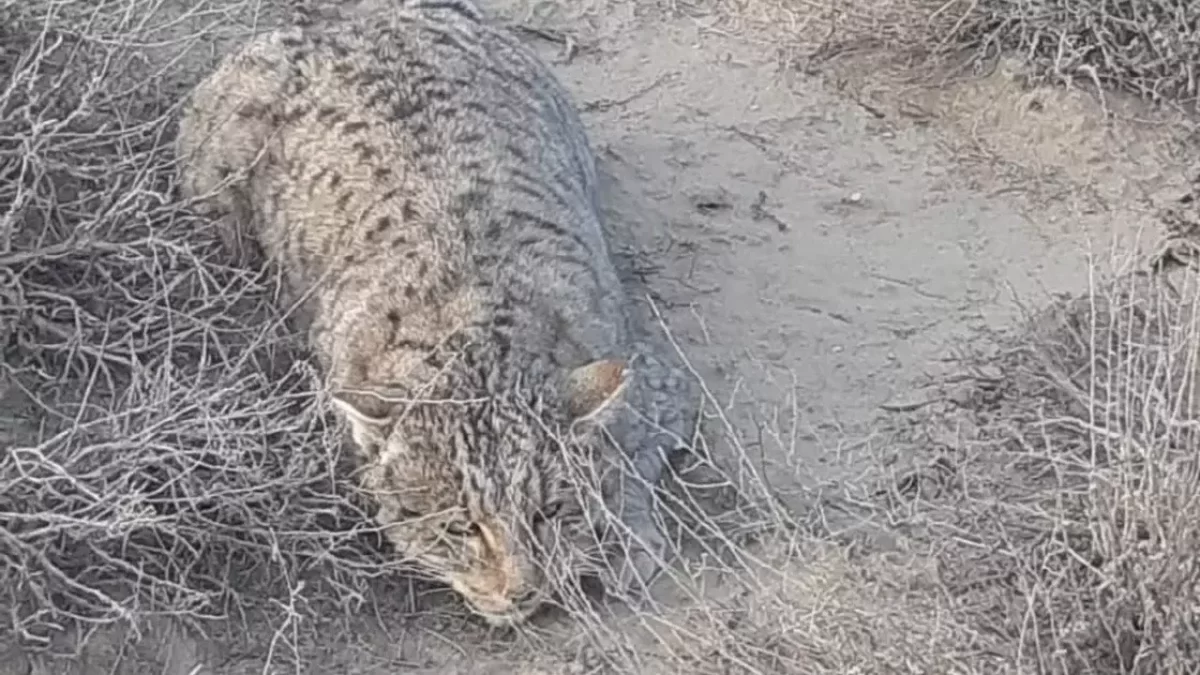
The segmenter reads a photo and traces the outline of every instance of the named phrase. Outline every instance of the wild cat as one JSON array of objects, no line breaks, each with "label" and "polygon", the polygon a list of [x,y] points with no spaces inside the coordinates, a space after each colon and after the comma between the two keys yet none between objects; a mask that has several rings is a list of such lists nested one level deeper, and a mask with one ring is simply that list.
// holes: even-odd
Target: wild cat
[{"label": "wild cat", "polygon": [[647,582],[659,569],[666,542],[654,516],[654,488],[664,470],[663,454],[681,447],[692,423],[687,380],[645,336],[612,263],[598,212],[595,162],[579,116],[563,87],[535,55],[465,0],[409,2],[382,18],[285,29],[255,38],[225,61],[193,91],[182,118],[178,142],[184,195],[208,206],[231,249],[255,243],[280,270],[296,299],[341,417],[347,422],[362,466],[362,481],[377,503],[377,520],[398,552],[458,591],[474,611],[496,624],[519,623],[551,597],[555,581],[596,563],[596,540],[629,542],[608,562],[620,564],[619,583]]}]

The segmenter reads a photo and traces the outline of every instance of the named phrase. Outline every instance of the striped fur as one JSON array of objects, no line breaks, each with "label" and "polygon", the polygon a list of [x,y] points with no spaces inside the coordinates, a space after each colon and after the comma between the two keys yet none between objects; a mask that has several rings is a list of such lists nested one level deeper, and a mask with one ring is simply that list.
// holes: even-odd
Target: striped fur
[{"label": "striped fur", "polygon": [[484,22],[475,6],[460,0],[413,0],[386,19],[282,30],[255,39],[196,88],[181,123],[178,150],[184,159],[183,192],[208,207],[234,251],[258,247],[283,273],[364,464],[364,484],[378,499],[378,519],[398,551],[461,592],[475,610],[495,622],[520,621],[545,600],[559,574],[578,570],[590,556],[599,495],[645,543],[633,571],[646,577],[663,539],[651,519],[651,490],[597,471],[616,458],[598,431],[605,422],[650,484],[661,473],[657,439],[624,411],[626,401],[650,401],[629,361],[639,349],[628,312],[628,300],[613,268],[598,216],[594,160],[575,108],[549,70],[511,35]]}]

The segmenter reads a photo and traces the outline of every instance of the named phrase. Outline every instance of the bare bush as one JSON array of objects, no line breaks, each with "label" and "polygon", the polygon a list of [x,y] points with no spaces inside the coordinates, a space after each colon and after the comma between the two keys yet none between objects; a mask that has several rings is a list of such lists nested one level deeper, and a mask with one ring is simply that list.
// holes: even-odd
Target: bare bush
[{"label": "bare bush", "polygon": [[4,332],[5,447],[0,459],[0,578],[6,597],[5,628],[36,645],[48,642],[48,634],[69,621],[105,623],[162,615],[214,617],[231,598],[278,593],[297,583],[296,572],[323,566],[350,576],[383,570],[359,532],[364,522],[344,480],[334,430],[327,427],[313,372],[283,322],[268,276],[227,266],[206,223],[176,202],[173,157],[167,145],[181,81],[164,77],[164,65],[147,57],[154,50],[182,52],[235,27],[233,18],[256,7],[199,3],[181,16],[165,16],[156,2],[7,4],[2,51],[7,77],[0,95],[0,276],[0,323]]},{"label": "bare bush", "polygon": [[1197,81],[1200,43],[1196,38],[1196,27],[1200,19],[1200,8],[1193,3],[1158,0],[1079,2],[1068,0],[978,0],[971,3],[965,18],[950,44],[990,54],[1010,50],[1044,76],[1101,86],[1132,93],[1151,101],[1178,105],[1191,112],[1196,112],[1200,85]]},{"label": "bare bush", "polygon": [[865,52],[883,52],[890,57],[915,61],[944,51],[953,36],[967,25],[971,5],[964,0],[854,0],[803,2],[792,0],[719,0],[715,3],[720,14],[731,23],[731,29],[741,34],[747,23],[780,38],[788,51],[800,51],[788,56],[809,69],[825,61],[850,54]]},{"label": "bare bush", "polygon": [[864,50],[912,65],[923,63],[937,65],[950,58],[958,64],[975,66],[978,71],[990,70],[996,58],[1007,52],[1029,67],[1031,79],[1081,84],[1102,94],[1105,89],[1126,92],[1153,102],[1171,105],[1193,113],[1200,110],[1200,41],[1196,37],[1200,8],[1194,3],[1165,0],[1121,0],[1085,2],[1070,0],[852,0],[827,1],[765,0],[719,0],[715,4],[736,33],[748,22],[799,48],[799,54],[791,57],[806,67],[814,67],[828,59]]},{"label": "bare bush", "polygon": [[893,493],[894,507],[912,509],[904,526],[914,528],[945,566],[949,593],[981,601],[970,608],[975,624],[1009,636],[1039,672],[1190,673],[1200,658],[1200,569],[1193,554],[1200,537],[1200,430],[1196,393],[1198,333],[1196,279],[1189,273],[1182,287],[1173,286],[1165,275],[1147,272],[1130,275],[1097,287],[1087,296],[1065,299],[1042,312],[992,353],[974,355],[969,361],[970,382],[942,389],[947,405],[918,423],[913,441],[938,455],[932,467],[905,477]]}]

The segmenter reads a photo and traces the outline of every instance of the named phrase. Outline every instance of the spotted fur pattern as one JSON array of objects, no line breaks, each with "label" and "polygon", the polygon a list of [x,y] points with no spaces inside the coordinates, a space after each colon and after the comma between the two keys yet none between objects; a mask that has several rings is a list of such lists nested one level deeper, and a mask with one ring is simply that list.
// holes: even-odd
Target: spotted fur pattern
[{"label": "spotted fur pattern", "polygon": [[[419,0],[384,18],[281,30],[253,39],[196,88],[185,111],[179,134],[183,193],[209,210],[231,250],[243,254],[256,246],[282,271],[363,463],[363,483],[378,501],[377,519],[398,551],[459,591],[478,613],[500,624],[522,620],[548,598],[554,581],[595,561],[595,537],[603,532],[601,505],[618,511],[620,527],[641,544],[624,549],[622,582],[644,580],[655,571],[665,542],[653,519],[653,486],[663,470],[660,449],[673,449],[687,429],[685,380],[645,343],[611,261],[598,214],[595,165],[579,116],[561,85],[532,53],[463,0]],[[634,479],[608,468],[624,461],[637,467]]]}]

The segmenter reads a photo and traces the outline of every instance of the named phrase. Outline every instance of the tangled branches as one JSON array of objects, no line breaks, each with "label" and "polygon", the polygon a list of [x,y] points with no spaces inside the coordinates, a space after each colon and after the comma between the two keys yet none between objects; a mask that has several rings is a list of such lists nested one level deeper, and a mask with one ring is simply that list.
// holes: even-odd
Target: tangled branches
[{"label": "tangled branches", "polygon": [[1194,112],[1200,102],[1200,71],[1200,8],[1194,3],[1165,0],[1108,0],[1097,2],[1077,2],[1070,0],[977,0],[955,38],[956,44],[986,51],[1011,50],[1044,74],[1064,79],[1079,80],[1139,95],[1149,101],[1173,104]]},{"label": "tangled branches", "polygon": [[165,614],[203,617],[221,613],[221,602],[295,582],[293,572],[338,561],[333,567],[348,576],[370,577],[383,569],[355,530],[366,522],[342,477],[339,439],[325,421],[314,374],[275,305],[269,278],[225,264],[205,222],[176,202],[169,140],[178,87],[129,45],[169,45],[181,52],[248,7],[201,4],[170,22],[155,14],[156,5],[58,4],[6,9],[2,57],[8,77],[0,97],[0,334],[3,339],[0,481],[0,582],[14,611],[9,629],[37,644],[68,617],[101,623]]}]

